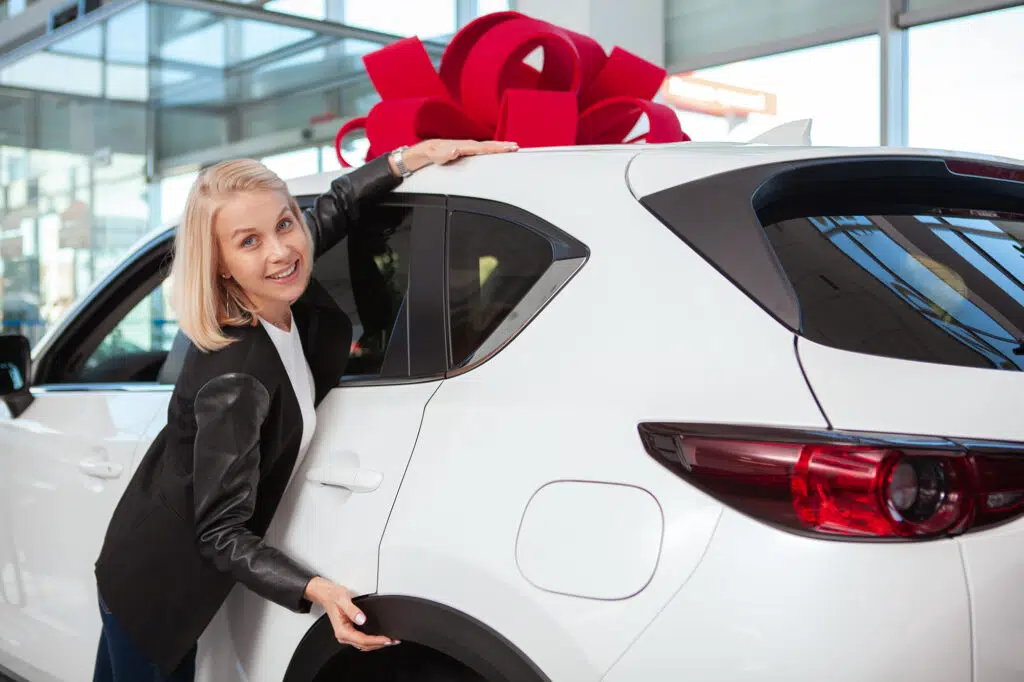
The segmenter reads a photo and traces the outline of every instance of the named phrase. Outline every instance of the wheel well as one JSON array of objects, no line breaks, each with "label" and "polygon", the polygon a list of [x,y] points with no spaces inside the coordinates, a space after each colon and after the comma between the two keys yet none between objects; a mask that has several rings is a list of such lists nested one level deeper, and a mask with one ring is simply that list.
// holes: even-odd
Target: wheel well
[{"label": "wheel well", "polygon": [[[415,597],[392,595],[368,595],[354,600],[368,619],[363,631],[372,634],[383,634],[439,652],[470,668],[488,682],[551,682],[549,678],[520,650],[501,634],[473,617],[445,605]],[[337,643],[328,617],[323,614],[306,633],[293,655],[282,682],[310,682],[336,655],[350,651]],[[354,656],[366,655],[351,649]]]}]

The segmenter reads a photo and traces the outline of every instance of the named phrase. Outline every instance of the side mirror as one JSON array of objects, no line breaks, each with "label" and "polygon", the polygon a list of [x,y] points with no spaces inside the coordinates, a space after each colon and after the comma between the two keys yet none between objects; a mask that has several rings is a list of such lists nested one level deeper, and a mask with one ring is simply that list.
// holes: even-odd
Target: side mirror
[{"label": "side mirror", "polygon": [[6,404],[12,417],[18,417],[31,403],[33,398],[29,389],[30,381],[31,354],[29,341],[26,337],[14,334],[0,335],[0,397]]}]

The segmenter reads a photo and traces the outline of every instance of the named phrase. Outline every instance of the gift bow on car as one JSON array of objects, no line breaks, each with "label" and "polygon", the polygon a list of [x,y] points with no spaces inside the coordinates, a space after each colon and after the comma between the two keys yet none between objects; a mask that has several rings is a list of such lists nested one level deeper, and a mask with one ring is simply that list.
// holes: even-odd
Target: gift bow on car
[{"label": "gift bow on car", "polygon": [[[334,144],[341,165],[351,166],[340,151],[344,136],[363,128],[370,144],[366,159],[430,138],[511,140],[524,147],[600,144],[628,142],[675,142],[688,140],[673,109],[651,101],[666,77],[666,70],[615,46],[609,56],[594,39],[514,11],[487,14],[471,22],[454,36],[445,51],[437,71],[418,37],[404,39],[362,57],[368,73],[381,99],[366,116],[348,122],[339,130]],[[543,65],[539,70],[523,61],[538,47],[543,51]],[[644,114],[650,122],[646,133],[626,139]]]}]

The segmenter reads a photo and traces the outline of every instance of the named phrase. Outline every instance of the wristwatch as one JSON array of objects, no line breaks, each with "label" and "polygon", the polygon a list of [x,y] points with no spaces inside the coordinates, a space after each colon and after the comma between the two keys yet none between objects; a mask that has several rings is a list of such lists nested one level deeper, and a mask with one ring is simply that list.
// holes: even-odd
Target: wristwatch
[{"label": "wristwatch", "polygon": [[391,152],[391,157],[397,170],[402,178],[408,178],[412,173],[405,164],[404,159],[404,152],[409,146],[402,146]]}]

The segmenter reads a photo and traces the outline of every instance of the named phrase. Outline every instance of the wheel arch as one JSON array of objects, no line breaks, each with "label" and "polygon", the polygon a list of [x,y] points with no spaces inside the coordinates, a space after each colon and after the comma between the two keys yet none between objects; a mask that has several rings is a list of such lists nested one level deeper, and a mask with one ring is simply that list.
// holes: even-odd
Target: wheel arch
[{"label": "wheel arch", "polygon": [[[369,633],[382,633],[402,641],[414,642],[440,652],[471,668],[489,682],[550,682],[550,678],[522,651],[497,631],[473,617],[446,605],[417,597],[398,595],[368,595],[354,600],[368,619],[362,630]],[[311,682],[317,674],[340,650],[329,619],[323,614],[306,633],[294,652],[282,682]],[[360,655],[352,648],[353,655]]]}]

